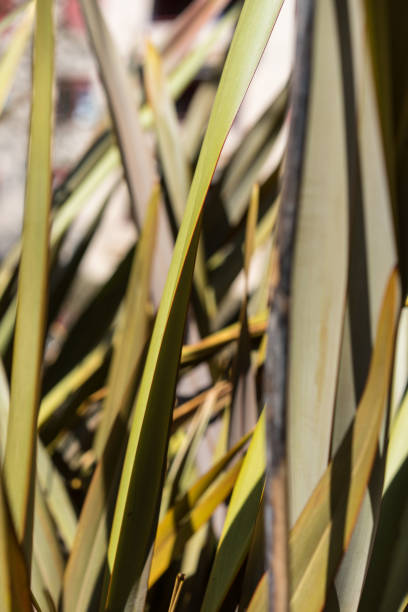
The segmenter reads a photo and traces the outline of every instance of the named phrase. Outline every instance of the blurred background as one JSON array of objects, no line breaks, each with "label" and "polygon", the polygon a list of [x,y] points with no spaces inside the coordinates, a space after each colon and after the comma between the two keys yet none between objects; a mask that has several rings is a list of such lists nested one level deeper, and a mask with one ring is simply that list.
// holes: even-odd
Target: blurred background
[{"label": "blurred background", "polygon": [[[103,130],[109,125],[109,115],[104,92],[98,77],[97,68],[87,38],[86,29],[78,0],[56,0],[56,90],[55,94],[56,118],[53,153],[54,175],[54,188],[60,184],[74,164]],[[31,86],[31,57],[28,49],[21,63],[0,122],[0,257],[1,259],[20,235],[23,215],[28,126]],[[180,14],[190,3],[186,0],[102,0],[100,4],[119,51],[135,79],[140,78],[141,66],[147,40],[151,39],[159,48],[164,44]],[[234,148],[237,137],[250,128],[280,91],[289,77],[292,60],[294,25],[294,0],[286,0],[284,6],[265,53],[225,147],[220,165]],[[81,265],[79,273],[86,283],[99,282],[106,278],[134,240],[134,228],[128,212],[126,187],[111,202],[93,245]],[[216,67],[223,56],[230,37],[230,33],[213,48],[195,81],[177,103],[177,109],[182,122],[185,109],[199,82],[212,81],[219,76]],[[0,0],[0,20],[21,3],[11,0]],[[206,32],[220,16],[220,11],[190,44],[190,49],[205,36]],[[0,39],[0,54],[6,49],[12,29],[4,31]],[[274,149],[265,164],[271,166],[282,153]],[[282,147],[285,135],[284,129],[277,145]],[[219,2],[224,11],[233,3]],[[82,216],[86,221],[87,215],[85,210]],[[74,227],[81,228],[81,220]]]}]

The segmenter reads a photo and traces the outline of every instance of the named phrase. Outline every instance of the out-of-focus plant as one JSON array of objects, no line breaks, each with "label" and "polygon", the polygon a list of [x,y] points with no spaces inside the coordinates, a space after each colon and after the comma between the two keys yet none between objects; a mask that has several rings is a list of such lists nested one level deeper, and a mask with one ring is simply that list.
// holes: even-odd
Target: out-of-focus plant
[{"label": "out-of-focus plant", "polygon": [[[214,175],[223,146],[283,4],[283,0],[251,0],[225,8],[228,3],[197,0],[177,19],[162,49],[147,45],[142,91],[138,93],[114,45],[96,0],[82,0],[82,9],[110,108],[111,128],[99,137],[62,184],[52,194],[53,66],[55,31],[52,0],[36,0],[21,6],[0,25],[0,34],[12,27],[9,44],[0,61],[0,112],[5,104],[20,59],[34,28],[32,97],[23,236],[0,265],[0,461],[0,610],[199,610],[403,610],[407,604],[407,362],[406,284],[408,120],[408,56],[404,26],[407,9],[404,2],[306,0],[298,3],[295,63],[290,85],[282,90]],[[92,244],[106,210],[124,180],[138,239],[105,283],[77,307],[72,302],[78,270]],[[67,261],[61,255],[74,221],[92,199],[94,215]],[[237,22],[225,61],[211,73],[201,71],[214,44]],[[272,170],[267,163],[288,114],[290,128],[285,154]],[[195,86],[184,118],[177,112],[177,100],[194,80]],[[76,307],[74,321],[61,331],[61,313]],[[150,130],[156,147],[147,144],[145,130]]]}]

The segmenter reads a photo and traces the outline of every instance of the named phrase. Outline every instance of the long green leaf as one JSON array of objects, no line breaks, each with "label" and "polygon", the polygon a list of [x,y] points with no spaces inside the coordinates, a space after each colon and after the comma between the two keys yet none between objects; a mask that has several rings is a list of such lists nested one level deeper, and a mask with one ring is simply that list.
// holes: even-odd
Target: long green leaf
[{"label": "long green leaf", "polygon": [[51,196],[51,148],[53,113],[53,70],[54,56],[53,19],[53,3],[49,0],[40,0],[36,6],[36,26],[34,46],[33,92],[24,220],[24,240],[19,277],[17,318],[13,357],[10,412],[4,468],[4,480],[18,540],[23,544],[28,564],[31,557],[32,523],[34,492],[32,475],[35,470],[35,443],[37,432],[36,424],[39,399],[47,291],[49,227],[49,216]]},{"label": "long green leaf", "polygon": [[[200,218],[205,198],[221,149],[277,17],[282,2],[259,1],[245,2],[225,65],[191,188],[183,221],[176,244],[167,282],[157,317],[139,393],[124,465],[108,553],[108,566],[106,576],[106,609],[125,605],[132,591],[137,587],[151,548],[159,507],[161,488],[161,477],[164,468],[168,434],[179,361],[174,356],[181,351],[182,338],[200,229]],[[150,477],[146,483],[145,467],[149,463]],[[129,554],[134,555],[131,568],[128,562]],[[144,489],[143,501],[138,493]]]},{"label": "long green leaf", "polygon": [[[145,78],[147,94],[153,111],[161,160],[164,174],[169,193],[172,209],[177,227],[181,224],[188,196],[189,186],[191,182],[190,170],[185,153],[179,142],[180,127],[175,106],[171,98],[160,55],[150,42],[147,48],[145,70]],[[198,250],[194,276],[196,289],[205,313],[206,311],[206,286],[207,282],[203,247],[200,243]]]}]

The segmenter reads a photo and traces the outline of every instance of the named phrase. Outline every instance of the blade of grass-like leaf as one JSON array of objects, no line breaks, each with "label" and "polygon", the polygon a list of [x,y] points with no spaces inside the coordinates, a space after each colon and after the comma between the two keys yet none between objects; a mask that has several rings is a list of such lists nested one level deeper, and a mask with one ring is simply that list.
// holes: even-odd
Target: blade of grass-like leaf
[{"label": "blade of grass-like leaf", "polygon": [[31,558],[32,523],[34,492],[32,475],[35,470],[35,454],[36,426],[39,396],[47,291],[49,224],[49,215],[51,195],[51,147],[53,112],[53,68],[54,50],[52,1],[43,0],[36,5],[36,25],[34,47],[33,91],[24,221],[24,243],[19,274],[17,319],[13,358],[10,411],[4,467],[4,481],[18,540],[22,543],[28,565]]},{"label": "blade of grass-like leaf", "polygon": [[390,381],[399,294],[398,274],[394,272],[390,277],[380,316],[368,380],[352,426],[292,530],[290,537],[291,563],[291,610],[319,610],[324,604],[327,591],[344,551],[347,547],[356,522],[373,464]]},{"label": "blade of grass-like leaf", "polygon": [[15,74],[27,44],[32,31],[33,22],[35,11],[35,7],[34,2],[30,2],[24,9],[24,14],[21,21],[17,27],[0,61],[0,116],[3,110],[14,79]]},{"label": "blade of grass-like leaf", "polygon": [[249,547],[263,490],[266,460],[265,453],[265,417],[263,412],[260,417],[232,494],[221,536],[218,545],[202,607],[200,612],[215,611],[219,609],[244,559]]},{"label": "blade of grass-like leaf", "polygon": [[[176,226],[180,228],[187,200],[189,187],[191,180],[189,166],[182,147],[180,147],[180,127],[175,107],[168,90],[167,84],[162,65],[160,55],[152,44],[148,42],[145,63],[145,81],[147,93],[153,112],[158,140],[159,149],[166,183],[168,189]],[[201,244],[198,250],[194,278],[197,292],[205,314],[207,310],[206,293],[206,273],[203,248]]]},{"label": "blade of grass-like leaf", "polygon": [[[109,547],[106,580],[106,608],[125,605],[133,589],[137,588],[142,571],[151,547],[159,508],[161,488],[178,366],[185,320],[200,229],[200,218],[205,198],[221,149],[277,17],[282,1],[245,2],[225,65],[191,188],[183,221],[176,244],[167,282],[157,317],[139,393],[124,465]],[[128,563],[130,550],[137,551],[131,568]],[[146,482],[145,467],[148,463],[150,467],[150,480]],[[140,490],[144,491],[143,501],[140,496]]]},{"label": "blade of grass-like leaf", "polygon": [[30,612],[32,608],[29,581],[28,575],[23,553],[17,540],[6,499],[1,476],[0,477],[0,607],[3,612],[13,612],[17,609],[22,612]]},{"label": "blade of grass-like leaf", "polygon": [[[307,130],[304,143],[304,158],[299,180],[299,208],[294,248],[293,273],[291,288],[288,388],[288,423],[290,514],[290,523],[293,524],[327,466],[329,453],[346,290],[348,257],[348,205],[346,151],[341,63],[334,5],[324,1],[316,2],[313,44]],[[285,205],[285,194],[282,195],[281,210]],[[321,162],[324,158],[325,163],[323,172]]]},{"label": "blade of grass-like leaf", "polygon": [[102,420],[97,431],[93,447],[97,457],[100,457],[109,435],[111,429],[116,418],[120,418],[126,423],[131,386],[147,341],[150,326],[149,299],[151,280],[151,263],[156,240],[157,220],[160,191],[159,186],[154,187],[142,234],[137,246],[128,285],[125,301],[124,308],[114,344],[114,350],[108,382],[108,395],[104,404]]},{"label": "blade of grass-like leaf", "polygon": [[[213,273],[211,276],[214,289],[219,298],[217,315],[213,322],[214,327],[223,326],[223,322],[230,319],[233,314],[240,309],[239,299],[241,283],[245,282],[243,270],[244,232],[242,228],[236,235],[232,242],[225,245],[211,257],[207,264]],[[261,297],[265,292],[269,295],[269,284],[265,284],[271,275],[267,273],[267,268],[271,266],[269,251],[271,247],[272,235],[276,223],[279,199],[270,205],[268,201],[269,208],[265,213],[260,221],[256,230],[255,237],[253,270],[258,276],[260,269],[265,268],[264,281],[260,282],[254,275],[251,279],[250,289],[252,293],[249,299],[248,310],[249,314],[259,313],[267,308],[267,301]],[[265,304],[262,309],[261,303]]]},{"label": "blade of grass-like leaf", "polygon": [[[110,344],[105,341],[99,344],[74,368],[51,389],[41,402],[38,423],[39,428],[44,427],[56,411],[66,400],[72,394],[100,369],[106,360],[110,349]],[[183,346],[181,358],[181,366],[190,366],[205,360],[230,343],[236,341],[240,334],[240,323],[238,322],[210,335],[196,343]],[[266,311],[249,319],[249,332],[252,338],[257,338],[266,332],[267,325]],[[179,419],[184,414],[182,406],[174,410],[174,418]]]},{"label": "blade of grass-like leaf", "polygon": [[[348,285],[349,289],[339,375],[333,432],[333,450],[339,444],[348,428],[361,395],[367,376],[372,345],[385,286],[396,261],[395,235],[393,230],[390,191],[386,165],[387,157],[382,136],[375,90],[373,70],[374,62],[368,39],[368,4],[336,2],[337,23],[340,37],[343,68],[343,90],[347,136],[349,187],[349,198],[351,206],[350,243],[350,255]],[[353,609],[357,607],[372,547],[372,541],[379,514],[381,482],[383,477],[385,459],[380,441],[376,463],[349,548],[341,564],[336,579],[336,606]],[[381,254],[375,247],[381,233],[382,239]],[[387,435],[386,426],[380,437]]]}]

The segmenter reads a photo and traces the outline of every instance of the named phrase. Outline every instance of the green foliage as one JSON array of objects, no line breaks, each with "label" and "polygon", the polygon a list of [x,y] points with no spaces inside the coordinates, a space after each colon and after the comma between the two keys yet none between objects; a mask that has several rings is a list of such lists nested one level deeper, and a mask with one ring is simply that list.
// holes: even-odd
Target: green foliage
[{"label": "green foliage", "polygon": [[[9,15],[0,25],[0,36],[12,29],[0,63],[0,114],[4,109],[18,65],[34,28],[31,116],[23,234],[0,265],[0,426],[0,610],[84,612],[94,610],[321,610],[402,610],[407,601],[407,478],[408,436],[406,276],[408,143],[407,83],[408,49],[399,12],[407,14],[403,1],[303,1],[293,77],[229,155],[219,157],[277,18],[284,0],[247,0],[220,13],[228,3],[196,0],[175,23],[165,45],[146,44],[143,84],[131,79],[112,40],[97,0],[82,0],[82,8],[110,108],[111,127],[97,139],[55,193],[51,190],[55,27],[51,0],[33,0]],[[76,303],[76,276],[98,233],[99,224],[122,182],[127,184],[130,214],[138,239],[111,275],[87,300]],[[81,211],[91,210],[89,227],[62,267],[62,253]],[[288,115],[288,88],[291,92],[291,128],[284,156],[272,167],[267,164]],[[210,73],[201,71],[214,44],[225,44],[225,34],[237,23],[225,58]],[[265,374],[273,353],[283,374],[270,393]],[[184,118],[178,116],[177,100],[193,80],[197,83]],[[75,321],[61,332],[58,322],[61,312],[75,312]],[[280,415],[286,426],[286,440],[276,438]],[[267,329],[269,308],[282,317]],[[289,303],[282,301],[281,284],[287,283]],[[146,101],[138,110],[135,98]]]}]

